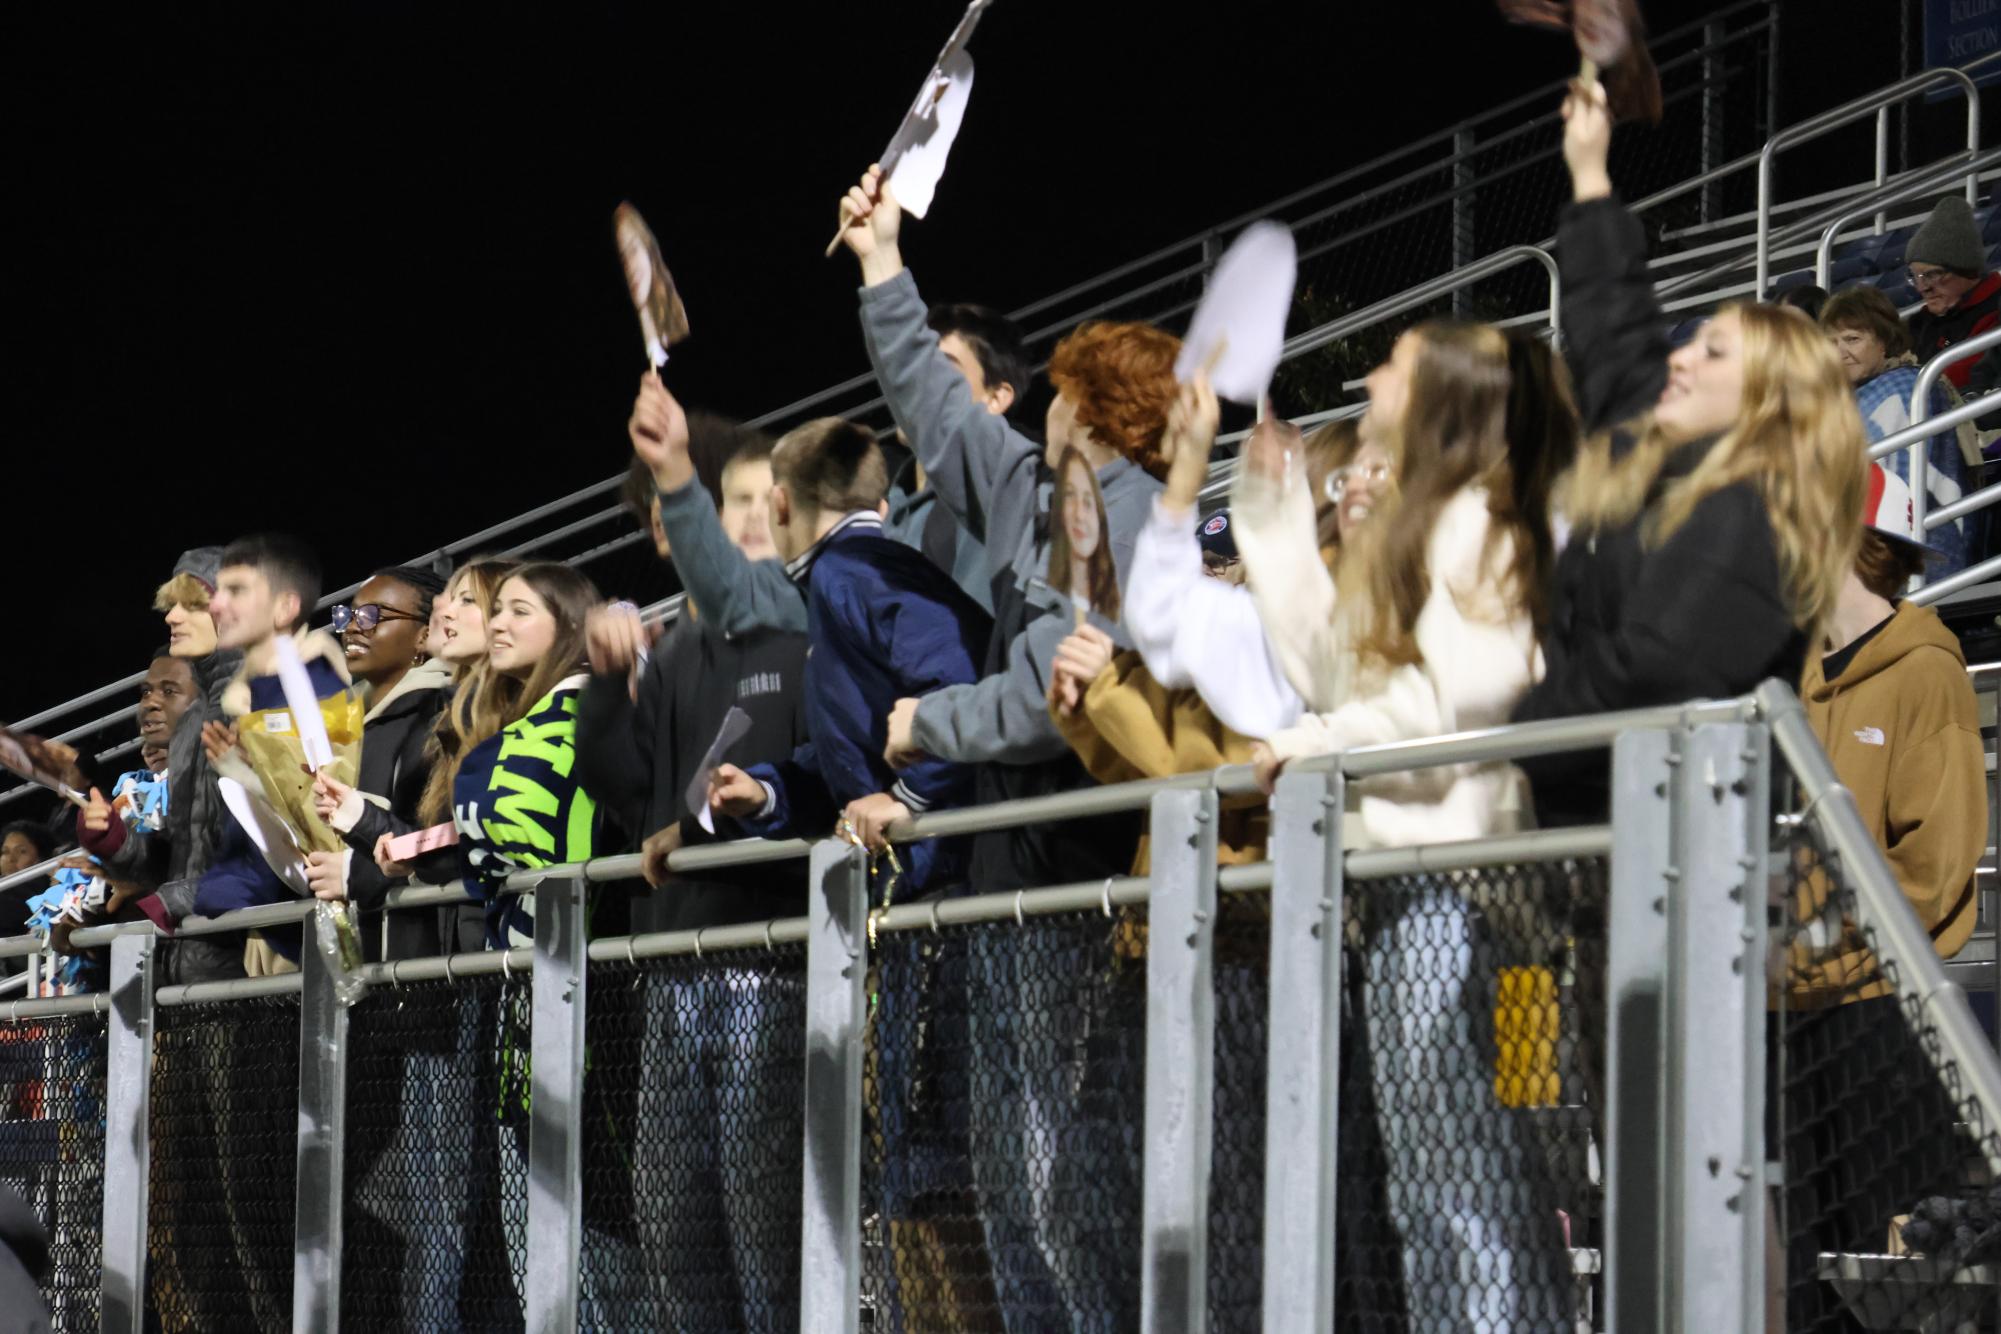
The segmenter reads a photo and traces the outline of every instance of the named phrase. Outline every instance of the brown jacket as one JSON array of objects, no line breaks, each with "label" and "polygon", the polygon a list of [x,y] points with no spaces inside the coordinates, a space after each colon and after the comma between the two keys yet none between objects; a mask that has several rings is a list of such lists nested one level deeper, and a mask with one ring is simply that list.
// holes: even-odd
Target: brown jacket
[{"label": "brown jacket", "polygon": [[[1053,720],[1094,779],[1108,784],[1171,776],[1249,763],[1253,742],[1221,724],[1192,688],[1166,689],[1149,674],[1136,651],[1119,653],[1090,686],[1081,707],[1068,717],[1052,709]],[[1218,828],[1219,862],[1226,865],[1256,862],[1264,858],[1269,822],[1261,801],[1227,799]],[[1145,875],[1150,864],[1148,844],[1141,840],[1133,874]]]},{"label": "brown jacket", "polygon": [[[1824,679],[1822,658],[1810,656],[1800,690],[1808,718],[1888,861],[1914,910],[1943,958],[1953,957],[1969,939],[1976,917],[1974,871],[1985,849],[1988,823],[1986,775],[1977,705],[1959,643],[1931,609],[1905,602],[1831,685]],[[1839,1004],[1890,993],[1860,931],[1828,909],[1826,882],[1816,873],[1800,877],[1794,908],[1800,921],[1817,923],[1794,940],[1790,959],[1792,1004]]]}]

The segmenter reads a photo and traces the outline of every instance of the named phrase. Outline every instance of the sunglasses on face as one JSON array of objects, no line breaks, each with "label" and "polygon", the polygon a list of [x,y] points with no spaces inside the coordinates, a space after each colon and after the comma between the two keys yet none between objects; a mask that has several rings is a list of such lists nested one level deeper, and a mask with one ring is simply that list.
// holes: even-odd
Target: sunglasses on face
[{"label": "sunglasses on face", "polygon": [[364,632],[373,630],[384,620],[406,620],[424,622],[428,618],[410,613],[373,604],[364,604],[353,607],[342,604],[332,608],[332,626],[335,633],[342,633],[351,627]]}]

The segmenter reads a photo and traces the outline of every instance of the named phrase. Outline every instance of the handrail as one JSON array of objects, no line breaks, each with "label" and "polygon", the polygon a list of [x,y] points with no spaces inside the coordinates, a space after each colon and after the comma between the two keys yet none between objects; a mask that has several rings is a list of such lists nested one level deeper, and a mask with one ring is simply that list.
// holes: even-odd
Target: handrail
[{"label": "handrail", "polygon": [[[1769,237],[1772,184],[1772,166],[1778,152],[1822,136],[1873,113],[1886,117],[1888,108],[1943,83],[1958,83],[1967,100],[1967,151],[1976,153],[1979,147],[1980,119],[1980,95],[1976,83],[1963,69],[1947,67],[1922,72],[1810,118],[1773,135],[1759,152],[1757,174],[1758,219],[1756,233],[1755,292],[1761,300],[1769,286]],[[1991,56],[1969,63],[1966,69],[1974,69],[1996,58]],[[1973,198],[1973,185],[1968,182],[1969,203]]]},{"label": "handrail", "polygon": [[[1907,468],[1913,500],[1912,514],[1914,525],[1921,533],[1927,533],[1964,514],[1983,508],[2001,496],[2001,487],[1985,488],[1971,496],[1964,496],[1947,508],[1952,512],[1927,521],[1929,450],[1928,445],[1912,443]],[[1947,368],[2001,342],[2001,330],[1992,330],[1963,341],[1932,356],[1922,367],[1914,384],[1909,414],[1912,429],[1922,425],[1930,418],[1931,391]],[[1989,492],[1996,494],[1975,504],[1967,503]],[[1940,427],[1927,434],[1927,441],[1945,428]]]},{"label": "handrail", "polygon": [[1500,250],[1449,274],[1443,275],[1292,337],[1283,344],[1281,360],[1287,360],[1333,342],[1522,263],[1533,260],[1541,264],[1548,273],[1550,289],[1550,329],[1560,334],[1561,278],[1555,258],[1543,246],[1517,245]]},{"label": "handrail", "polygon": [[[1937,187],[1931,173],[1924,173],[1917,179],[1894,185],[1884,184],[1869,196],[1870,202],[1853,207],[1836,217],[1823,232],[1814,257],[1817,283],[1824,289],[1829,285],[1833,250],[1840,230],[1866,215],[1873,215],[1880,219],[1886,206],[1907,202],[1933,192]],[[1957,176],[1962,170],[1972,177],[1992,166],[2001,165],[2001,148],[1971,157],[1963,166],[1952,169],[1948,176]]]}]

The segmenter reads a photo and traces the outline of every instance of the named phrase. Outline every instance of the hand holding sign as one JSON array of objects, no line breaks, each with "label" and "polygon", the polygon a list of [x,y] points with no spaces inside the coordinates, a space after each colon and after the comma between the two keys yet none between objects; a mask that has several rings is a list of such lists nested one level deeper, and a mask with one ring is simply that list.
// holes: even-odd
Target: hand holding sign
[{"label": "hand holding sign", "polygon": [[1509,22],[1569,32],[1583,57],[1579,81],[1589,85],[1603,78],[1614,119],[1659,124],[1663,112],[1661,82],[1645,43],[1645,28],[1636,0],[1496,0],[1501,13]]},{"label": "hand holding sign", "polygon": [[[938,57],[879,160],[880,180],[893,187],[902,206],[919,219],[926,215],[968,104],[973,80],[973,62],[965,47],[990,0],[972,0]],[[840,226],[824,252],[830,258],[853,222],[866,215],[854,213],[850,204],[844,201]]]},{"label": "hand holding sign", "polygon": [[81,809],[88,805],[88,799],[60,775],[52,771],[54,766],[47,762],[46,743],[39,737],[0,726],[0,765],[29,781],[53,791]]},{"label": "hand holding sign", "polygon": [[1182,344],[1175,368],[1178,381],[1191,382],[1199,369],[1207,369],[1216,395],[1252,406],[1262,401],[1282,356],[1286,319],[1290,309],[1296,275],[1296,247],[1288,229],[1274,222],[1257,222],[1240,234],[1216,267]]},{"label": "hand holding sign", "polygon": [[657,370],[667,362],[669,346],[685,339],[690,332],[685,310],[654,235],[636,208],[629,203],[621,203],[614,213],[615,236],[651,367]]}]

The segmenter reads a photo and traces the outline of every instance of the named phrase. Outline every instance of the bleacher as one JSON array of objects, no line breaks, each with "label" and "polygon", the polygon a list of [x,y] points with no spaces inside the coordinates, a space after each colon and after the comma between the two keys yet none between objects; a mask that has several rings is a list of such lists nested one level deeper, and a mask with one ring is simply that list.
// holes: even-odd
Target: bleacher
[{"label": "bleacher", "polygon": [[[1374,1098],[1413,1123],[1451,1115],[1424,1062],[1371,1088],[1339,1063],[1344,909],[1447,887],[1480,903],[1527,954],[1501,971],[1495,1064],[1477,1073],[1533,1129],[1523,1194],[1561,1206],[1565,1323],[1512,1328],[1760,1329],[1768,1174],[1757,1082],[1768,886],[1823,875],[1893,972],[1900,1010],[1933,1059],[1919,1080],[1951,1089],[1967,1183],[2001,1172],[2001,1065],[1994,1061],[1998,839],[1990,837],[1975,941],[1941,969],[1783,687],[1752,699],[1365,750],[1291,772],[1274,800],[1270,860],[1218,870],[1211,845],[1219,802],[1253,796],[1242,770],[1100,790],[1091,809],[1149,811],[1159,851],[1149,876],[869,912],[859,860],[834,844],[729,845],[675,854],[676,870],[810,857],[819,883],[810,916],[703,933],[585,940],[589,886],[636,873],[629,856],[515,878],[539,902],[534,949],[364,968],[357,1000],[310,950],[303,976],[154,991],[152,932],[103,927],[78,939],[114,951],[110,994],[0,1003],[0,1177],[21,1184],[58,1239],[49,1293],[60,1329],[196,1328],[222,1310],[262,1328],[889,1328],[893,1306],[923,1310],[913,1328],[999,1328],[1001,1295],[964,1268],[987,1215],[926,1220],[950,1291],[920,1283],[884,1168],[880,1062],[926,1043],[971,1045],[983,1014],[966,960],[1002,961],[1024,996],[1020,1062],[971,1095],[983,1180],[1018,1146],[1035,1168],[1011,1204],[1031,1249],[1063,1236],[1105,1264],[1057,1268],[1034,1328],[1324,1330],[1342,1311],[1395,1324],[1394,1303],[1337,1287],[1332,1225],[1347,1097]],[[1354,365],[1412,320],[1449,311],[1560,333],[1547,227],[1556,202],[1551,88],[1272,204],[1301,238],[1301,299],[1279,389],[1299,421],[1354,413]],[[1674,117],[1725,106],[1743,72],[1775,58],[1772,7],[1750,0],[1659,39],[1671,127],[1628,155],[1621,178],[1660,242],[1653,264],[1671,315],[1684,319],[1753,289],[1762,235],[1778,291],[1815,279],[1818,231],[1846,210],[1884,205],[1884,226],[1838,232],[1828,285],[1870,281],[1910,305],[1901,256],[1923,210],[1889,195],[1974,170],[1989,253],[2001,259],[2001,208],[1971,154],[1852,180],[1755,210],[1731,210],[1779,129],[1744,114],[1728,139],[1679,140]],[[1342,783],[1446,761],[1610,748],[1627,774],[1611,825],[1425,848],[1344,852],[1336,819]],[[1866,1328],[1994,1328],[1995,1267],[1859,1251],[1818,1257],[1820,1279]],[[1233,220],[1022,309],[1038,352],[1093,315],[1185,320]],[[617,587],[653,563],[606,500],[614,478],[447,546],[560,556]],[[2001,686],[2001,583],[1956,591],[1940,606],[1975,660],[1992,773]],[[1606,882],[1631,909],[1603,925],[1614,995],[1576,994],[1576,941],[1551,926],[1550,903]],[[20,723],[118,757],[132,716],[120,679]],[[831,411],[882,421],[872,381],[860,376],[759,418],[772,427]],[[1576,1016],[1594,1005],[1611,1029],[1610,1107],[1594,1127]],[[922,817],[899,842],[1080,813],[1031,804]],[[1098,1121],[1056,1150],[1015,1098],[1087,1103]],[[916,1024],[879,998],[953,986],[949,1023]],[[182,928],[194,934],[301,920],[282,906]],[[452,887],[399,891],[398,909],[427,911],[459,893]],[[690,1146],[676,1128],[713,1117],[716,1138]],[[399,1101],[419,1085],[433,1101],[417,1116]],[[1453,1141],[1445,1158],[1501,1151]]]}]

